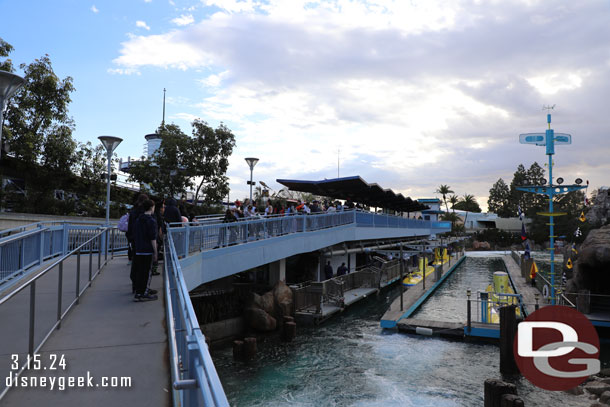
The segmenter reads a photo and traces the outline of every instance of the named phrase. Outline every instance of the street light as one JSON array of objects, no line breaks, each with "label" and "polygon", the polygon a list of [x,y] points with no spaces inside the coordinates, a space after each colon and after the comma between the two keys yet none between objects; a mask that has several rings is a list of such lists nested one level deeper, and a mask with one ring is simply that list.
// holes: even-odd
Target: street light
[{"label": "street light", "polygon": [[106,225],[109,225],[110,197],[110,185],[111,163],[113,151],[115,150],[122,141],[122,139],[117,137],[109,136],[100,136],[97,138],[101,141],[107,152],[108,167],[107,168],[107,186],[106,209]]},{"label": "street light", "polygon": [[245,158],[245,160],[249,166],[250,167],[251,175],[250,181],[246,182],[250,185],[250,202],[252,202],[252,186],[254,185],[253,178],[253,169],[259,160],[258,158],[248,157],[249,158]]},{"label": "street light", "polygon": [[4,71],[0,71],[0,150],[1,152],[2,140],[2,132],[3,114],[5,107],[5,105],[8,100],[24,83],[24,79],[16,75],[9,72]]}]

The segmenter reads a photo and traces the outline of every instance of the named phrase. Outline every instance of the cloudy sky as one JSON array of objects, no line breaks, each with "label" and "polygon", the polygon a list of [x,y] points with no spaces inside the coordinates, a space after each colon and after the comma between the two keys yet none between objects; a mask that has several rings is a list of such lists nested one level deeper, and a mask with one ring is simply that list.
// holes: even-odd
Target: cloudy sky
[{"label": "cloudy sky", "polygon": [[591,189],[610,184],[610,115],[607,108],[610,89],[610,4],[606,1],[579,1],[285,0],[144,0],[87,2],[82,0],[28,1],[0,0],[0,36],[15,47],[12,60],[20,64],[49,53],[58,76],[73,76],[76,89],[70,109],[77,125],[75,137],[83,143],[105,133],[124,138],[117,153],[124,158],[142,155],[146,134],[152,132],[161,122],[163,89],[167,89],[167,119],[190,133],[190,121],[199,117],[215,127],[222,121],[235,133],[238,142],[229,167],[232,199],[247,196],[249,172],[244,157],[260,157],[253,176],[278,190],[277,178],[318,179],[337,177],[339,157],[339,176],[355,175],[415,198],[432,197],[439,184],[449,184],[458,195],[473,194],[485,209],[489,187],[501,176],[509,183],[517,165],[547,162],[543,147],[518,144],[518,133],[545,131],[546,121],[543,105],[554,105],[553,129],[573,136],[573,145],[557,147],[554,173],[570,182],[577,176],[591,181]]}]

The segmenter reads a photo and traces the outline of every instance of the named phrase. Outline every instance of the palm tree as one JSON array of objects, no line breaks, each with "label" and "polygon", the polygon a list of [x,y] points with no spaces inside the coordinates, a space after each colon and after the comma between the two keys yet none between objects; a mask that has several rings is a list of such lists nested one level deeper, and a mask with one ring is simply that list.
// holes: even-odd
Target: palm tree
[{"label": "palm tree", "polygon": [[461,200],[462,203],[465,211],[466,211],[464,222],[464,227],[466,230],[466,222],[468,214],[468,210],[469,212],[473,207],[473,206],[476,202],[476,201],[473,195],[468,194],[464,194],[464,195]]},{"label": "palm tree", "polygon": [[437,190],[436,191],[437,194],[441,194],[446,207],[448,213],[448,207],[447,203],[446,196],[451,193],[453,193],[455,192],[450,189],[450,186],[441,184]]},{"label": "palm tree", "polygon": [[459,198],[455,195],[451,195],[453,196],[450,196],[449,201],[452,205],[453,214],[454,212],[455,214],[455,210],[454,206],[459,202]]}]

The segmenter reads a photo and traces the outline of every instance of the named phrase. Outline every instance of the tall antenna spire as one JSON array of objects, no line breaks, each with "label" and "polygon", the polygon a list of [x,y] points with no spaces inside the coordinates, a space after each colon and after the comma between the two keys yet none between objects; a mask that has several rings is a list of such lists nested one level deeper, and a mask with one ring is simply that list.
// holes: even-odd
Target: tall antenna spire
[{"label": "tall antenna spire", "polygon": [[165,118],[165,98],[166,90],[164,87],[163,92],[164,92],[163,99],[163,113],[162,122],[162,126],[164,126]]}]

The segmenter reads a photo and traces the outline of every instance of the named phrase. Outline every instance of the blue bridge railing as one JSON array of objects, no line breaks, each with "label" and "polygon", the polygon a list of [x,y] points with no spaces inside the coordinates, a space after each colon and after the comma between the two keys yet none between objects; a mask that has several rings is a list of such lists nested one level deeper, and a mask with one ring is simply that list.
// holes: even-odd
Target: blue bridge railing
[{"label": "blue bridge railing", "polygon": [[438,233],[451,230],[451,222],[438,222],[404,218],[396,216],[352,210],[329,213],[320,213],[304,215],[275,215],[263,218],[247,218],[238,222],[205,224],[201,225],[190,223],[184,224],[178,223],[172,224],[170,229],[177,252],[179,257],[184,257],[191,253],[276,237],[294,233],[301,233],[348,225],[355,225],[360,227],[409,228],[429,229],[431,233]]},{"label": "blue bridge railing", "polygon": [[168,335],[174,406],[230,406],[212,360],[203,334],[200,329],[183,276],[172,236],[174,233],[168,233],[165,243],[165,262],[166,272],[164,276],[165,280],[166,318],[168,322]]},{"label": "blue bridge railing", "polygon": [[[94,239],[91,244],[81,247],[84,242],[90,242],[92,237],[96,236],[103,227],[103,224],[55,222],[40,222],[11,229],[0,231],[0,286],[8,281],[20,276],[26,271],[40,266],[46,261],[57,256],[64,255],[80,246],[82,254],[89,251],[100,252],[100,244],[103,251],[106,244],[106,234],[102,235],[102,240]],[[124,234],[115,229],[108,244],[114,252],[127,249],[127,241]]]}]

